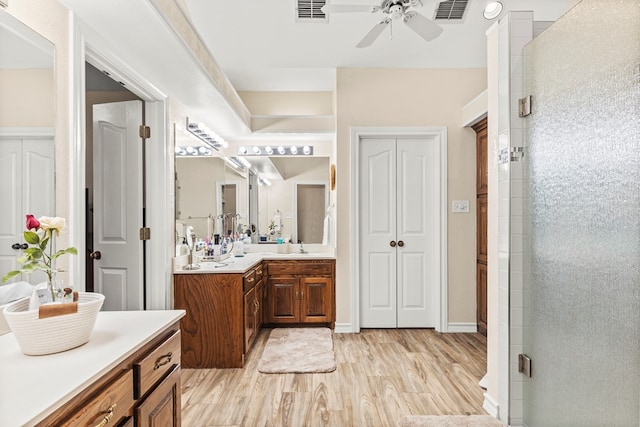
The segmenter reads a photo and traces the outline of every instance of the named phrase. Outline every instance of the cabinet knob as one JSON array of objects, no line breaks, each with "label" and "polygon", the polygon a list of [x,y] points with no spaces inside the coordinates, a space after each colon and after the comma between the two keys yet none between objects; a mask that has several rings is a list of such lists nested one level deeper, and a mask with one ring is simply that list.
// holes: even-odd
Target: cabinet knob
[{"label": "cabinet knob", "polygon": [[399,240],[397,244],[399,247],[403,247],[404,246],[404,242],[401,240]]},{"label": "cabinet knob", "polygon": [[395,247],[396,246],[396,242],[392,240],[390,243],[391,248],[392,247]]}]

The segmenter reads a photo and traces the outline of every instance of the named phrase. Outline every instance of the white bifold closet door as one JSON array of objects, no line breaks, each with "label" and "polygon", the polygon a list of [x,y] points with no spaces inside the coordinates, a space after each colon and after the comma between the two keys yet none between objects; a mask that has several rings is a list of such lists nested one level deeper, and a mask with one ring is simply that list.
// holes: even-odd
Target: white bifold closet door
[{"label": "white bifold closet door", "polygon": [[436,327],[436,288],[439,279],[439,178],[437,165],[439,161],[437,147],[429,138],[372,138],[361,138],[359,145],[359,228],[360,326],[364,328]]}]

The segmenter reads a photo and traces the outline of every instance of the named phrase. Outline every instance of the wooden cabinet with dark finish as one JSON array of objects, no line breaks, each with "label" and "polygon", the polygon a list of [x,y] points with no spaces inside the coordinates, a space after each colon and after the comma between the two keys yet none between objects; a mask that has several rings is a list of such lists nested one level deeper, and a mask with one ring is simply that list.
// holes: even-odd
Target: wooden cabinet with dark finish
[{"label": "wooden cabinet with dark finish", "polygon": [[80,426],[113,425],[145,427],[158,425],[167,426],[181,426],[180,381],[181,369],[180,346],[180,333],[177,322],[116,366],[42,421],[38,426]]},{"label": "wooden cabinet with dark finish", "polygon": [[268,261],[267,266],[268,271],[265,322],[272,324],[307,324],[314,323],[327,324],[333,327],[335,320],[335,301],[334,294],[335,260],[306,260],[304,261]]},{"label": "wooden cabinet with dark finish", "polygon": [[182,343],[182,364],[184,368],[239,368],[243,367],[244,347],[244,304],[243,275],[229,273],[175,274],[174,279],[174,306],[178,309],[186,309],[186,315],[181,319]]},{"label": "wooden cabinet with dark finish", "polygon": [[477,226],[477,273],[476,282],[477,304],[477,331],[486,337],[487,331],[487,252],[488,232],[487,228],[488,214],[488,140],[487,117],[472,126],[476,134],[476,181],[477,193],[476,204]]}]

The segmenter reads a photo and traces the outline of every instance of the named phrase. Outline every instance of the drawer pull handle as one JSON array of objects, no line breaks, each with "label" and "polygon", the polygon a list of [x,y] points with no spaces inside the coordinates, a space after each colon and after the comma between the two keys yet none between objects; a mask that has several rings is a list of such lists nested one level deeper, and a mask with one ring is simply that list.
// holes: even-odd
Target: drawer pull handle
[{"label": "drawer pull handle", "polygon": [[171,362],[172,358],[172,352],[170,352],[166,354],[159,357],[156,361],[154,368],[154,370],[156,370],[165,365]]},{"label": "drawer pull handle", "polygon": [[255,279],[253,278],[248,278],[245,280],[249,283],[255,282],[254,281]]},{"label": "drawer pull handle", "polygon": [[257,275],[262,275],[262,270],[259,270],[257,271],[256,272]]},{"label": "drawer pull handle", "polygon": [[108,408],[107,413],[103,419],[96,427],[103,427],[107,425],[110,421],[113,416],[115,407],[118,405],[114,404]]}]

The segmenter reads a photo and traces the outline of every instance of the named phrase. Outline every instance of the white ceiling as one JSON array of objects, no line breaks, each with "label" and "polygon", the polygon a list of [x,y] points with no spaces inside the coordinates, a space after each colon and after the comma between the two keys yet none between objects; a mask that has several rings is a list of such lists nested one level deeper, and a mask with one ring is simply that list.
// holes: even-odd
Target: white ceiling
[{"label": "white ceiling", "polygon": [[[394,22],[392,39],[388,27],[370,48],[361,49],[354,47],[373,26],[381,20],[382,12],[330,14],[328,23],[295,23],[296,0],[182,0],[183,8],[218,63],[238,91],[333,91],[335,71],[338,67],[430,68],[465,68],[486,67],[486,31],[495,21],[486,21],[481,14],[488,0],[470,0],[463,23],[440,23],[444,29],[443,33],[432,42],[425,42],[401,22]],[[535,21],[555,21],[577,0],[502,0],[505,6],[502,16],[509,10],[533,10]],[[430,20],[433,16],[439,0],[422,0],[423,7],[415,10]],[[377,5],[382,2],[366,0],[327,0],[331,4]]]}]

